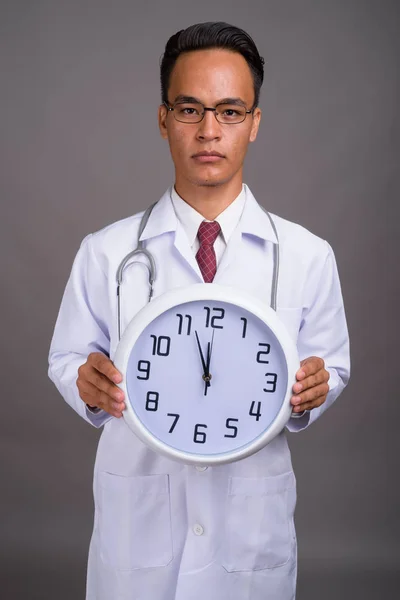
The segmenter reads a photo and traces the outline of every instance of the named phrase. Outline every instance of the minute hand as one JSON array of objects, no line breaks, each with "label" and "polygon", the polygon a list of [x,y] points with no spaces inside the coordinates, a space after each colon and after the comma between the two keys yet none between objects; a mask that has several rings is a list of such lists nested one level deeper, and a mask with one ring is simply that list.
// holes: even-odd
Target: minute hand
[{"label": "minute hand", "polygon": [[210,367],[213,344],[214,336],[215,329],[213,329],[211,341],[211,342],[212,343],[208,342],[207,353],[207,359],[206,366],[207,374],[210,378]]}]

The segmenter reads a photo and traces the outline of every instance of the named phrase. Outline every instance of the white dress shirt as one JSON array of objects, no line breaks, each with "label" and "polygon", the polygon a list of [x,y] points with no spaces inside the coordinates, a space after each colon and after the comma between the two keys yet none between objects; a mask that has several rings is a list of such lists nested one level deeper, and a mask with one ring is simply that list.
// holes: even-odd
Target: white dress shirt
[{"label": "white dress shirt", "polygon": [[[232,203],[214,219],[219,223],[221,230],[214,243],[214,248],[216,256],[216,263],[219,264],[225,249],[233,232],[237,226],[243,211],[245,205],[246,197],[244,187],[242,184],[242,190]],[[200,224],[204,221],[210,222],[177,194],[174,186],[171,193],[172,203],[176,214],[186,233],[194,255],[196,255],[200,245],[197,235]]]}]

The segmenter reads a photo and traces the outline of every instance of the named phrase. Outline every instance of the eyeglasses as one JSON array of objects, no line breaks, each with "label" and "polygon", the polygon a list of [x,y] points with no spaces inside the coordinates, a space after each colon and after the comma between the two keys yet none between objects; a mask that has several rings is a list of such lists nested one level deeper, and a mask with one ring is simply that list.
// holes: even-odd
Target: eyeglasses
[{"label": "eyeglasses", "polygon": [[219,104],[215,107],[206,107],[200,103],[178,102],[171,106],[170,107],[165,101],[164,104],[169,111],[173,112],[175,120],[184,123],[198,123],[202,121],[206,111],[212,111],[217,121],[223,124],[237,124],[243,122],[248,114],[252,113],[255,109],[247,110],[244,106],[233,104],[227,104],[223,103]]}]

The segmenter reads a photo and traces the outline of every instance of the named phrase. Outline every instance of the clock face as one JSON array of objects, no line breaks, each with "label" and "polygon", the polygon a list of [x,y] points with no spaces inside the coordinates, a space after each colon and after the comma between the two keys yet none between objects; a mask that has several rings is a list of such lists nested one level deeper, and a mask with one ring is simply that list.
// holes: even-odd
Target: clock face
[{"label": "clock face", "polygon": [[288,395],[288,368],[285,353],[275,334],[266,323],[252,312],[234,303],[218,300],[204,300],[200,299],[172,306],[151,320],[141,331],[130,350],[126,365],[126,389],[129,403],[128,424],[132,419],[165,447],[185,453],[209,457],[225,455],[247,447],[262,436],[274,421]]}]

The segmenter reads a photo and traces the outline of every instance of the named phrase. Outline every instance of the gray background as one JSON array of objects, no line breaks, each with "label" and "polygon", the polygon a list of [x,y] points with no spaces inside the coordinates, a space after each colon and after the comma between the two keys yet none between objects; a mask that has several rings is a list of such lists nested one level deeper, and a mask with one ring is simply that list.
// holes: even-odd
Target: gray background
[{"label": "gray background", "polygon": [[399,5],[396,1],[230,0],[192,2],[146,2],[140,6],[133,1],[10,0],[1,2],[0,26],[1,110],[1,194],[2,326],[1,513],[1,594],[5,599],[84,599],[86,556],[92,525],[92,469],[99,432],[84,422],[65,404],[47,377],[47,353],[60,301],[76,250],[85,234],[139,210],[158,199],[174,177],[167,145],[159,136],[156,119],[159,96],[159,59],[169,35],[199,20],[226,20],[250,32],[266,60],[266,76],[261,99],[263,118],[258,141],[250,147],[245,179],[260,202],[272,211],[304,225],[331,243],[338,261],[351,339],[353,378],[338,402],[316,425],[290,439],[299,492],[296,520],[299,543],[299,600],[397,598],[399,585],[399,497],[397,451],[398,412],[395,407],[398,367],[396,296],[398,301],[397,229],[399,182]]}]

